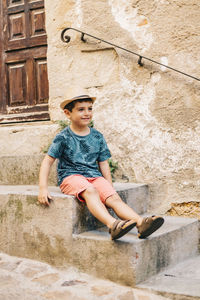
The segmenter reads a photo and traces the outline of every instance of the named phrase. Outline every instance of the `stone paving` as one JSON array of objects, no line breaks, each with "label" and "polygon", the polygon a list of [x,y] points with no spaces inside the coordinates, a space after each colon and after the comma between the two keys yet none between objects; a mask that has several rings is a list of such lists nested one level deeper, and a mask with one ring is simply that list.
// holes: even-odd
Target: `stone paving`
[{"label": "stone paving", "polygon": [[70,267],[66,270],[57,269],[45,263],[28,259],[15,257],[0,253],[0,300],[94,300],[98,299],[107,300],[166,300],[167,298],[149,293],[145,291],[119,285],[109,281],[98,279],[87,274],[79,272],[76,268]]}]

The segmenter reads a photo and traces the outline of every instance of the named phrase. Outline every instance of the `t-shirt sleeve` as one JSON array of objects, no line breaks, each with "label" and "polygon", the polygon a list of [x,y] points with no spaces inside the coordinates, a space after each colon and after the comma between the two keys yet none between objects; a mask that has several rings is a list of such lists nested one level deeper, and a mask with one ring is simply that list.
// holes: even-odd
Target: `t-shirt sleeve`
[{"label": "t-shirt sleeve", "polygon": [[65,137],[61,136],[58,134],[54,139],[48,150],[48,155],[53,157],[56,158],[60,158],[62,154],[63,150],[64,138]]},{"label": "t-shirt sleeve", "polygon": [[100,144],[100,150],[99,155],[97,161],[99,162],[104,161],[110,158],[111,156],[111,154],[106,142],[103,136],[102,137]]}]

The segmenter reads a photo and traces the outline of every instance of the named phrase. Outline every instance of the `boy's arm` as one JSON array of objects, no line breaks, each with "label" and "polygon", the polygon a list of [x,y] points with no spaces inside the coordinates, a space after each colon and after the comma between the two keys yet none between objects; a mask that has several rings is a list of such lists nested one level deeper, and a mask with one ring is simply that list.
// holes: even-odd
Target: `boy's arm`
[{"label": "boy's arm", "polygon": [[112,183],[112,179],[109,165],[107,159],[106,161],[98,162],[100,171],[105,179],[106,179],[112,184],[110,185],[114,185]]},{"label": "boy's arm", "polygon": [[48,155],[46,155],[42,162],[40,169],[39,178],[39,190],[38,201],[42,204],[49,205],[48,198],[49,197],[50,199],[50,196],[48,192],[48,178],[50,171],[51,167],[55,160],[56,159]]}]

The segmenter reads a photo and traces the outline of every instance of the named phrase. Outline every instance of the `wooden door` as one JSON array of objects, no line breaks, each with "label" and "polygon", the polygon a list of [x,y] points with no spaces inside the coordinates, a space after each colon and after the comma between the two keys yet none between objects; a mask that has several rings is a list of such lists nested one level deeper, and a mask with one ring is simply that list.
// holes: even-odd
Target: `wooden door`
[{"label": "wooden door", "polygon": [[45,27],[45,22],[44,1],[34,0],[0,0],[0,123],[23,121],[45,120],[49,119],[48,106],[48,88],[47,65],[46,57],[47,47],[47,39]]}]

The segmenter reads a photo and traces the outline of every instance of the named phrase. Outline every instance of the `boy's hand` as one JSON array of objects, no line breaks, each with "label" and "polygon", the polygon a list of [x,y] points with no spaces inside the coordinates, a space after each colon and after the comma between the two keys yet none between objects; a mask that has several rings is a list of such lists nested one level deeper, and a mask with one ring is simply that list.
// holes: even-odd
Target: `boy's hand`
[{"label": "boy's hand", "polygon": [[39,203],[40,203],[44,205],[49,206],[51,199],[52,201],[51,197],[48,192],[48,177],[50,170],[51,167],[55,160],[56,159],[48,155],[46,155],[42,162],[40,170],[39,179],[39,192],[38,199]]},{"label": "boy's hand", "polygon": [[51,201],[52,201],[52,199],[47,190],[40,190],[39,192],[38,199],[39,203],[49,206]]}]

